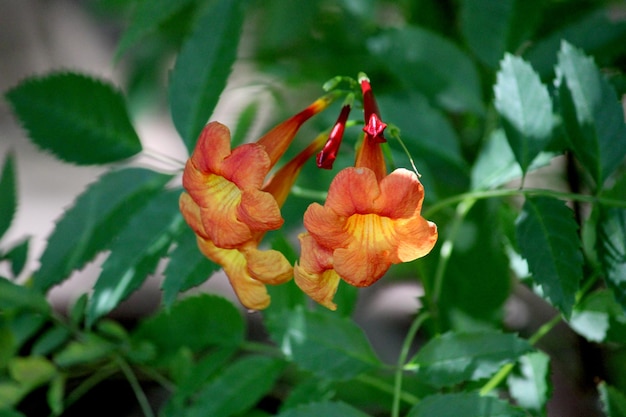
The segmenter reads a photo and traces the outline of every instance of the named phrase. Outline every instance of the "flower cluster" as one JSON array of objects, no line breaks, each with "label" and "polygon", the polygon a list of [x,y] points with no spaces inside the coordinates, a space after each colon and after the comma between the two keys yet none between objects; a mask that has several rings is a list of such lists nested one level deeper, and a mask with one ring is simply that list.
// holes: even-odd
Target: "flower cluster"
[{"label": "flower cluster", "polygon": [[291,144],[297,132],[305,121],[327,108],[338,95],[331,93],[317,100],[304,110],[280,124],[254,143],[244,144],[231,150],[229,128],[217,122],[207,124],[183,173],[183,185],[187,192],[181,194],[180,207],[185,219],[196,234],[199,248],[205,256],[222,266],[242,304],[251,309],[263,309],[269,305],[270,299],[265,286],[285,283],[293,277],[297,285],[314,300],[331,309],[337,308],[332,301],[340,280],[359,287],[369,286],[382,277],[393,264],[412,261],[429,253],[437,241],[437,226],[420,215],[425,191],[415,172],[400,168],[388,174],[381,145],[385,142],[384,132],[386,125],[382,120],[367,77],[361,74],[359,78],[364,114],[364,137],[358,148],[354,166],[340,170],[332,182],[324,206],[313,202],[304,213],[304,233],[299,234],[302,254],[293,268],[281,252],[273,250],[260,250],[258,246],[266,232],[279,229],[284,222],[280,211],[305,162],[318,152],[317,163],[320,168],[330,169],[335,161],[352,106],[352,93],[348,97],[330,134],[321,134],[307,147],[269,177],[270,172]]}]

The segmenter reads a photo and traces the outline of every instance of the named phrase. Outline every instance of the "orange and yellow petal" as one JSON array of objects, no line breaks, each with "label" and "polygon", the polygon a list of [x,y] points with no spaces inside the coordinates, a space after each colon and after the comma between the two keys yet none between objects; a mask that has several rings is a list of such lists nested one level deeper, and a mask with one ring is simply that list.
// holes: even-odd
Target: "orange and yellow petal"
[{"label": "orange and yellow petal", "polygon": [[422,204],[424,197],[424,189],[415,172],[400,168],[393,171],[380,182],[380,196],[377,201],[380,214],[392,218],[409,218],[421,211]]},{"label": "orange and yellow petal", "polygon": [[335,271],[332,266],[332,252],[318,245],[311,235],[307,233],[303,233],[298,236],[302,247],[302,255],[299,262],[293,267],[294,279],[299,288],[317,302],[332,310],[336,310],[336,305],[332,301],[337,290],[340,277]]},{"label": "orange and yellow petal", "polygon": [[183,192],[179,199],[179,207],[182,214],[185,220],[194,232],[197,235],[203,238],[208,239],[208,237],[201,220],[201,212],[200,208],[191,197],[188,193]]},{"label": "orange and yellow petal", "polygon": [[356,213],[369,213],[374,207],[374,201],[379,197],[380,193],[379,185],[376,176],[373,171],[367,168],[358,168],[350,167],[340,171],[333,180],[330,186],[325,206],[335,212],[337,215],[346,217]]},{"label": "orange and yellow petal", "polygon": [[202,253],[210,259],[222,266],[241,304],[250,309],[259,310],[266,308],[270,303],[270,299],[265,284],[253,278],[249,273],[246,257],[238,249],[223,249],[217,247],[209,241],[204,239],[198,238],[198,245]]},{"label": "orange and yellow petal", "polygon": [[230,130],[224,125],[218,122],[211,122],[206,125],[200,135],[193,153],[189,161],[201,172],[214,172],[219,169],[222,162],[231,152],[231,141]]},{"label": "orange and yellow petal", "polygon": [[253,278],[266,284],[276,285],[285,283],[293,277],[293,268],[289,262],[281,252],[274,250],[258,250],[255,245],[250,245],[241,249],[247,261],[247,271]]}]

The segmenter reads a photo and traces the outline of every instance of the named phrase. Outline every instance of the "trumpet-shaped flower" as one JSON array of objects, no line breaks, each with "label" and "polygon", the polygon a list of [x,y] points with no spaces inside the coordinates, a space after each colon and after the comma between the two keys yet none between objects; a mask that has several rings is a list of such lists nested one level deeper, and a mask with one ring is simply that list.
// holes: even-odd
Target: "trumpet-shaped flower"
[{"label": "trumpet-shaped flower", "polygon": [[280,252],[256,249],[266,231],[279,229],[283,223],[280,209],[303,164],[323,143],[318,139],[293,160],[280,169],[274,177],[266,182],[267,175],[287,149],[301,125],[312,116],[326,108],[333,100],[333,96],[325,96],[291,118],[274,128],[255,143],[245,144],[231,150],[229,128],[217,122],[211,122],[203,129],[193,153],[186,165],[183,175],[183,185],[187,192],[180,196],[180,208],[184,218],[197,235],[199,248],[205,256],[222,266],[242,304],[251,309],[266,308],[270,301],[264,284],[280,284],[292,278],[292,267]]},{"label": "trumpet-shaped flower", "polygon": [[294,269],[294,277],[298,286],[317,302],[331,309],[337,308],[332,300],[336,291],[340,278],[352,285],[362,287],[371,285],[383,276],[392,264],[412,261],[429,253],[435,244],[438,236],[436,225],[423,218],[420,213],[424,197],[424,189],[415,172],[404,169],[397,169],[387,175],[380,144],[385,141],[383,134],[385,125],[381,120],[368,82],[365,78],[361,83],[364,95],[364,105],[366,121],[364,141],[357,153],[355,165],[339,172],[332,182],[324,206],[314,203],[305,211],[304,224],[307,232],[300,234],[301,256]]}]

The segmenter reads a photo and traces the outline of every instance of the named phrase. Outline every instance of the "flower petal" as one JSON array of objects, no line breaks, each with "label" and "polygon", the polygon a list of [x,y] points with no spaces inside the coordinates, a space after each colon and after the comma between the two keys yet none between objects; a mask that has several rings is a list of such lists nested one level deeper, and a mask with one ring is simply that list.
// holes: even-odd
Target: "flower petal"
[{"label": "flower petal", "polygon": [[376,177],[373,171],[367,168],[358,168],[350,167],[340,171],[333,180],[330,186],[325,206],[333,210],[337,215],[347,217],[356,213],[366,213],[371,212],[375,199],[379,197],[380,191]]},{"label": "flower petal", "polygon": [[299,288],[317,302],[332,310],[336,310],[336,306],[332,301],[337,289],[339,282],[339,275],[332,269],[332,252],[318,245],[317,243],[309,233],[303,233],[298,236],[302,247],[302,255],[299,262],[294,267],[294,279]]},{"label": "flower petal", "polygon": [[345,219],[337,214],[332,210],[317,203],[312,203],[305,212],[303,219],[304,226],[311,235],[315,237],[318,243],[323,246],[329,248],[333,248],[346,245],[349,235],[345,233],[343,226]]},{"label": "flower petal", "polygon": [[200,135],[193,153],[190,159],[191,163],[200,171],[205,173],[217,171],[223,160],[231,153],[230,136],[230,130],[224,125],[218,122],[211,122],[206,125]]},{"label": "flower petal", "polygon": [[246,224],[251,230],[263,232],[280,228],[284,222],[280,212],[280,208],[277,202],[271,194],[266,192],[251,189],[243,192],[241,196],[241,200],[237,210],[237,218]]},{"label": "flower petal", "polygon": [[421,211],[422,204],[424,197],[424,190],[422,185],[414,172],[401,168],[395,170],[380,182],[381,196],[376,202],[380,214],[394,219],[403,218],[410,218]]},{"label": "flower petal", "polygon": [[207,234],[202,223],[201,216],[201,210],[199,206],[195,203],[189,194],[183,192],[179,199],[179,207],[182,214],[185,220],[189,225],[196,235],[200,236],[206,239],[209,238]]},{"label": "flower petal", "polygon": [[281,252],[274,250],[260,250],[251,245],[241,250],[247,261],[248,273],[255,279],[267,284],[275,285],[284,283],[290,280],[293,275],[293,269],[290,263]]},{"label": "flower petal", "polygon": [[271,168],[269,156],[262,146],[255,143],[250,143],[241,145],[235,148],[229,156],[225,158],[220,168],[220,174],[236,184],[239,188],[243,190],[251,188],[257,189],[261,188],[269,171]]},{"label": "flower petal", "polygon": [[264,284],[250,276],[245,256],[238,249],[222,249],[215,246],[210,241],[199,238],[198,245],[202,253],[210,259],[222,266],[241,304],[250,309],[259,310],[266,308],[270,303],[270,298]]},{"label": "flower petal", "polygon": [[400,220],[396,228],[397,248],[397,260],[392,260],[393,263],[409,262],[427,255],[432,249],[436,243],[438,238],[437,226],[432,222],[428,221],[419,215],[406,221]]}]

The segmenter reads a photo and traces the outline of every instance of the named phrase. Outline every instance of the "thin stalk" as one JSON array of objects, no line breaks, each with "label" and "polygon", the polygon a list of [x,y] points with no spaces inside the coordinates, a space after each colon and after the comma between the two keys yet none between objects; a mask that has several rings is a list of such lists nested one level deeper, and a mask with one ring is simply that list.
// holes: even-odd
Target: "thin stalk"
[{"label": "thin stalk", "polygon": [[[399,417],[400,409],[400,402],[402,395],[402,387],[405,361],[406,362],[408,357],[410,348],[419,329],[426,319],[427,319],[431,316],[427,311],[418,315],[413,321],[404,340],[398,360],[397,367],[395,371],[393,399],[391,417]],[[419,400],[416,396],[413,404],[417,403]]]},{"label": "thin stalk", "polygon": [[[357,375],[356,380],[360,382],[373,387],[377,389],[382,392],[388,393],[394,395],[395,399],[396,392],[395,385],[390,384],[378,378],[373,377],[365,374],[362,374],[358,376]],[[408,404],[413,405],[419,403],[419,398],[405,391],[401,391],[399,395],[400,400],[401,400]]]},{"label": "thin stalk", "polygon": [[64,410],[68,408],[72,405],[77,401],[90,390],[101,382],[118,372],[117,367],[113,366],[106,366],[108,367],[103,367],[97,372],[96,372],[87,378],[70,393],[69,393],[64,402]]},{"label": "thin stalk", "polygon": [[143,415],[146,417],[155,417],[146,395],[139,383],[137,378],[129,364],[119,355],[115,355],[115,360],[120,369],[125,376],[129,383],[142,410]]},{"label": "thin stalk", "polygon": [[[482,396],[489,394],[494,389],[500,385],[514,369],[514,363],[508,363],[501,368],[481,389],[478,393]],[[535,345],[561,321],[561,315],[558,314],[550,320],[542,325],[528,340],[531,345]]]}]

